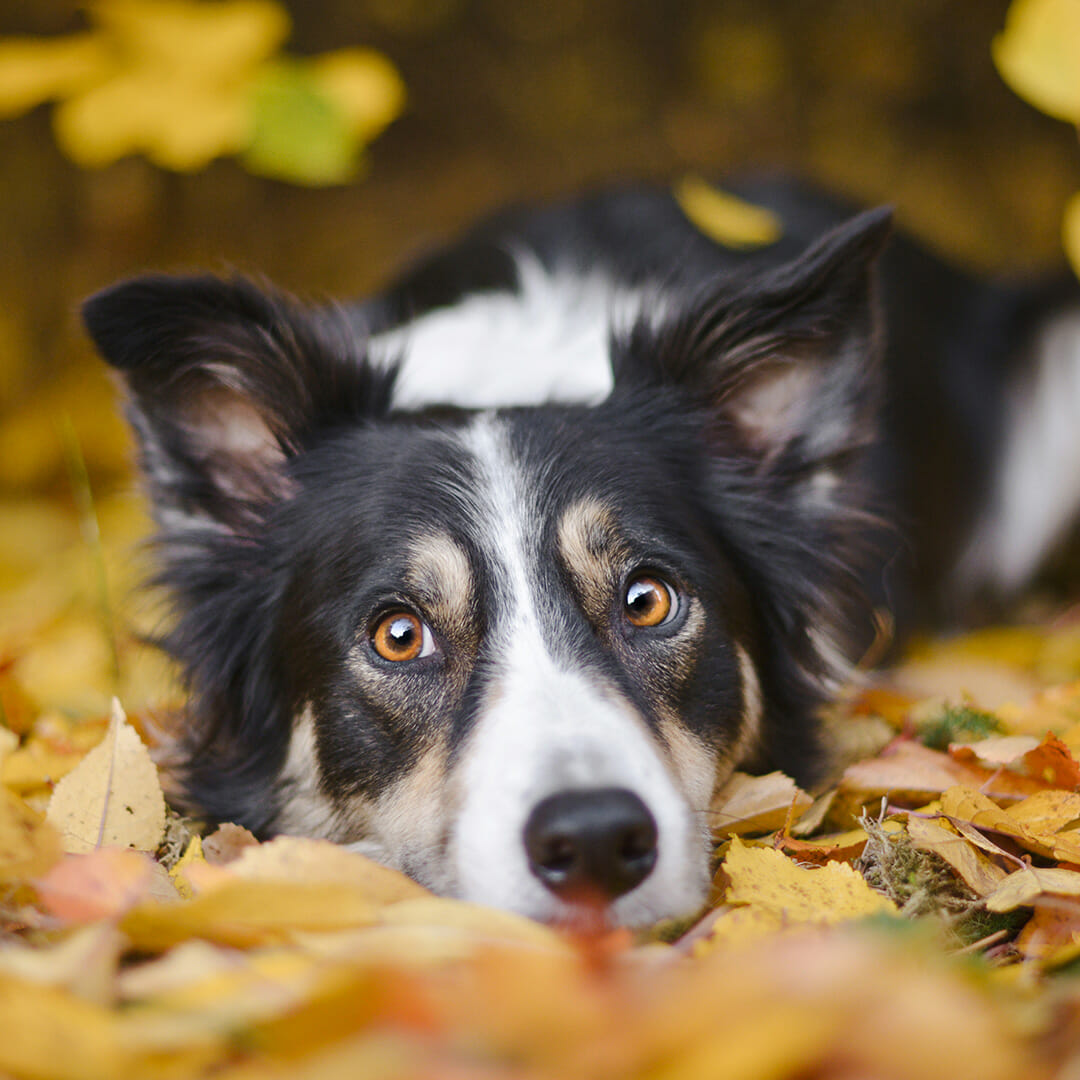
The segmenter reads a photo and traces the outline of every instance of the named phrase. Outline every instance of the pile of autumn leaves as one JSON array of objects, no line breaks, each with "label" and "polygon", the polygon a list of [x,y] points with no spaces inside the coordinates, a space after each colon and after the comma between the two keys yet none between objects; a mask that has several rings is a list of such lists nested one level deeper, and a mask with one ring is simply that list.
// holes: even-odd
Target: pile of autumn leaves
[{"label": "pile of autumn leaves", "polygon": [[[0,881],[4,942],[0,950],[0,1074],[34,1078],[335,1077],[723,1078],[1062,1078],[1080,1066],[1080,985],[1071,974],[1080,952],[1080,684],[1056,686],[991,714],[877,687],[850,696],[833,719],[858,748],[836,786],[814,800],[781,775],[735,778],[713,802],[719,864],[710,909],[694,926],[660,928],[651,934],[559,932],[501,912],[431,896],[406,878],[326,842],[286,837],[262,844],[234,825],[202,837],[166,807],[156,769],[141,735],[116,704],[111,716],[78,721],[35,707],[7,668],[0,675],[7,727],[0,734]],[[1017,630],[1030,657],[1061,649],[1062,634]],[[979,673],[946,655],[943,666]]]}]

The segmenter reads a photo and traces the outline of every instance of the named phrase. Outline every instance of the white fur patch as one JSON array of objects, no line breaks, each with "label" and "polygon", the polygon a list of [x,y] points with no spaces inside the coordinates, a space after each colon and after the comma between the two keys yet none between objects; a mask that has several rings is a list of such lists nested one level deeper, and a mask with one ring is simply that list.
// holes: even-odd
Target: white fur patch
[{"label": "white fur patch", "polygon": [[1007,593],[1022,587],[1080,512],[1080,310],[1071,310],[1048,323],[1034,342],[1034,365],[1029,376],[1016,388],[1009,407],[1004,453],[991,506],[979,523],[956,572],[959,585],[968,588],[988,585]]},{"label": "white fur patch", "polygon": [[611,328],[629,325],[643,307],[643,293],[620,288],[600,274],[548,273],[534,256],[522,253],[517,256],[520,290],[474,294],[451,306],[434,309],[406,325],[373,337],[368,350],[376,362],[402,361],[395,389],[394,406],[410,410],[441,404],[480,409],[551,402],[595,404],[609,396],[613,383],[609,346]]},{"label": "white fur patch", "polygon": [[657,866],[646,880],[614,904],[614,916],[622,923],[639,924],[691,910],[704,899],[707,865],[702,816],[692,812],[678,788],[656,740],[631,705],[612,688],[553,659],[543,638],[532,584],[530,538],[537,536],[532,513],[498,420],[483,414],[466,434],[466,444],[482,469],[485,504],[477,508],[485,523],[508,614],[488,641],[498,652],[498,669],[462,757],[460,782],[463,799],[450,846],[460,897],[510,909],[541,919],[557,918],[562,904],[530,873],[524,845],[524,826],[535,805],[555,792],[615,786],[637,793],[653,814],[658,828]]}]

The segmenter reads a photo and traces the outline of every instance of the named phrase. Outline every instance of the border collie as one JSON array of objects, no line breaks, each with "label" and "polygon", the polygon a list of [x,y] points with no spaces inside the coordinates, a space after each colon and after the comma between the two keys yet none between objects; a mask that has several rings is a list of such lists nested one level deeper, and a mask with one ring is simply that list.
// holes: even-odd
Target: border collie
[{"label": "border collie", "polygon": [[797,183],[772,181],[735,189],[781,216],[783,238],[753,253],[725,249],[696,230],[667,191],[635,186],[495,217],[364,303],[310,307],[241,278],[147,276],[119,284],[87,301],[84,320],[101,354],[121,372],[160,533],[160,578],[176,608],[163,644],[184,668],[190,692],[181,779],[189,807],[265,834],[298,833],[349,843],[441,892],[555,921],[598,899],[613,923],[640,924],[693,911],[706,896],[710,848],[705,813],[715,786],[735,768],[783,770],[807,785],[823,766],[814,713],[872,641],[875,612],[888,611],[900,626],[958,611],[978,594],[1007,594],[1026,582],[1080,506],[1080,289],[1019,289],[966,276],[891,233],[887,209],[858,214]]}]

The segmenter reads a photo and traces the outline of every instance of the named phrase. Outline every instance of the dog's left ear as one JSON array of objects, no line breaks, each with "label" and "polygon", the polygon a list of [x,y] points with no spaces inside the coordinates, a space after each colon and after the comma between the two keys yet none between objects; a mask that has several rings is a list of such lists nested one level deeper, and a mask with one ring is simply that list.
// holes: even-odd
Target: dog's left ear
[{"label": "dog's left ear", "polygon": [[715,449],[755,461],[763,473],[822,463],[865,443],[871,436],[877,386],[876,367],[878,348],[874,298],[873,265],[891,230],[891,210],[884,208],[862,213],[827,234],[795,260],[750,279],[727,279],[709,287],[672,319],[657,326],[638,324],[617,361],[616,379],[676,384],[692,391],[712,415],[710,437]]}]

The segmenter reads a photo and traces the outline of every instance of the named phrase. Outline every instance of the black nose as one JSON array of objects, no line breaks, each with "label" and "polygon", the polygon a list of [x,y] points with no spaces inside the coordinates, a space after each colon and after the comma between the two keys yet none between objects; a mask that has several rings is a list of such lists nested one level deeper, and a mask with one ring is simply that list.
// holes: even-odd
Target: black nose
[{"label": "black nose", "polygon": [[657,829],[653,816],[640,798],[629,790],[617,788],[564,791],[546,798],[535,807],[525,826],[524,840],[531,871],[550,891],[563,898],[597,896],[611,901],[628,892],[645,879],[653,869],[657,858]]}]

